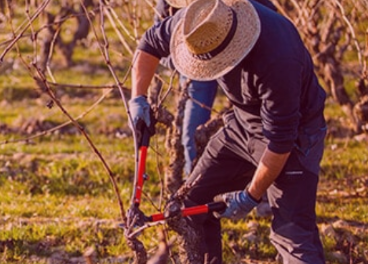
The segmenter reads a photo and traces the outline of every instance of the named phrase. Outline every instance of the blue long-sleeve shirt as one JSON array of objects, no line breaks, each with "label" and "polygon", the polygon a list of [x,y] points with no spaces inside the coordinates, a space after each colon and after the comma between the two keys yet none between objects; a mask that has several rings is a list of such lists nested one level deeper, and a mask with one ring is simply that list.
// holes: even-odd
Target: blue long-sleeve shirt
[{"label": "blue long-sleeve shirt", "polygon": [[[233,103],[235,115],[238,122],[247,132],[251,134],[271,150],[277,153],[285,153],[290,151],[296,146],[307,154],[308,149],[313,142],[310,142],[312,135],[325,126],[323,113],[325,98],[325,92],[318,82],[315,74],[311,57],[304,45],[296,29],[291,22],[281,15],[254,1],[250,0],[257,12],[261,23],[261,33],[253,49],[239,64],[228,73],[217,80],[229,99]],[[145,33],[138,47],[156,57],[167,57],[170,53],[170,36],[178,21],[183,17],[185,9],[181,9],[173,16],[165,19],[160,23],[154,26]]]}]

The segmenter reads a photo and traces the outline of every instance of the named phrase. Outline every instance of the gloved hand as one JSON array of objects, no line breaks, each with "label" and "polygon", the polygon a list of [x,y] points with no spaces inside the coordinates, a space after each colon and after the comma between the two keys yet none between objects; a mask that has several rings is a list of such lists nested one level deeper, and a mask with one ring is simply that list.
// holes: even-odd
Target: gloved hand
[{"label": "gloved hand", "polygon": [[242,191],[239,191],[221,194],[216,196],[213,201],[220,202],[225,202],[227,206],[226,210],[222,213],[214,213],[215,217],[219,218],[223,217],[232,219],[233,220],[237,220],[245,218],[248,213],[255,207],[260,203],[256,201],[248,194],[246,190]]},{"label": "gloved hand", "polygon": [[128,105],[129,103],[129,109],[132,119],[134,127],[137,128],[138,121],[141,120],[145,123],[147,127],[149,127],[151,122],[150,117],[150,106],[147,100],[146,96],[140,95],[129,100]]},{"label": "gloved hand", "polygon": [[[129,106],[129,110],[131,115],[134,127],[134,131],[136,132],[138,146],[141,146],[143,144],[148,144],[149,140],[149,137],[155,135],[155,125],[156,121],[154,117],[150,106],[145,96],[141,95],[133,98],[128,102]],[[147,137],[148,134],[148,139]]]}]

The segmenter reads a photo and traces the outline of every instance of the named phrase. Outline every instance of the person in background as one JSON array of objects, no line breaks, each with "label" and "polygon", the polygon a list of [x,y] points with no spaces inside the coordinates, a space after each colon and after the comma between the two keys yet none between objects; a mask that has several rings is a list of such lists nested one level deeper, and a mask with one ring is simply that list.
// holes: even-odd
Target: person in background
[{"label": "person in background", "polygon": [[[181,141],[184,149],[184,157],[185,161],[184,166],[184,178],[191,174],[193,162],[197,156],[195,137],[196,128],[205,123],[210,119],[212,107],[216,96],[218,84],[215,80],[207,81],[201,81],[191,80],[180,74],[180,83],[181,87],[186,87],[189,98],[186,102],[185,107],[183,120]],[[181,8],[188,4],[182,1],[168,0],[158,0],[155,9],[154,24],[157,25],[164,19],[176,13]],[[169,68],[174,69],[169,57],[161,60],[161,64]]]},{"label": "person in background", "polygon": [[187,195],[186,203],[205,204],[214,200],[226,203],[227,209],[220,214],[192,218],[193,225],[201,233],[203,258],[210,263],[222,264],[221,219],[243,220],[259,203],[262,196],[267,192],[273,215],[270,238],[285,264],[325,264],[324,253],[317,226],[315,209],[321,159],[323,155],[326,124],[323,113],[326,94],[318,81],[310,54],[306,48],[295,26],[287,18],[252,0],[197,0],[146,31],[136,50],[132,70],[132,94],[129,104],[134,124],[140,120],[150,124],[149,105],[146,99],[148,88],[161,58],[170,56],[175,67],[180,73],[188,78],[200,81],[216,80],[233,105],[233,111],[225,116],[225,124],[210,140],[187,181],[195,184]]}]

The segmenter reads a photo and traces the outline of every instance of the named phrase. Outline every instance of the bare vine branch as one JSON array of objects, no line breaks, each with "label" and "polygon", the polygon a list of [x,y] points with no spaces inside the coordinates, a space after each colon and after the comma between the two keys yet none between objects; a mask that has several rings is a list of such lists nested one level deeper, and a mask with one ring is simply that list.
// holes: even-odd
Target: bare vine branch
[{"label": "bare vine branch", "polygon": [[9,43],[0,56],[0,65],[3,61],[5,56],[11,49],[22,37],[25,32],[31,25],[34,21],[34,20],[38,18],[38,17],[44,10],[47,7],[51,0],[45,0],[42,5],[38,8],[36,12],[30,19],[26,25],[17,36],[14,36],[13,40]]}]

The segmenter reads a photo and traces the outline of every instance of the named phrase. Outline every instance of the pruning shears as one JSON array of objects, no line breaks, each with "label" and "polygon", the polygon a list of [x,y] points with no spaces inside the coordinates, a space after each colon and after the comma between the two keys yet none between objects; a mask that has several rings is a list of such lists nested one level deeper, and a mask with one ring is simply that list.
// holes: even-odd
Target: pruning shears
[{"label": "pruning shears", "polygon": [[[143,188],[144,181],[149,179],[146,173],[146,162],[149,145],[150,138],[154,133],[152,127],[147,127],[145,123],[140,127],[141,135],[139,135],[138,146],[139,146],[137,174],[136,173],[132,200],[132,204],[128,212],[128,219],[134,219],[134,226],[142,226],[148,222],[155,222],[169,219],[179,215],[183,217],[200,214],[209,213],[214,211],[218,212],[222,211],[226,209],[226,204],[223,202],[213,202],[202,205],[184,208],[182,209],[178,208],[161,213],[154,214],[147,216],[139,209]],[[154,123],[150,125],[154,127]]]}]

